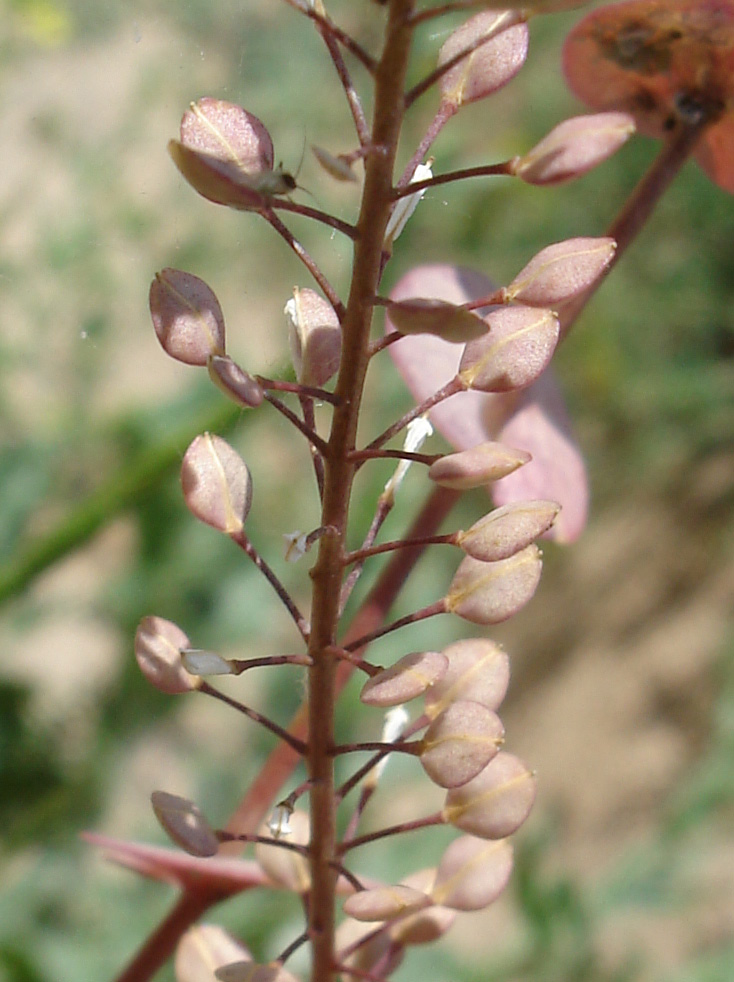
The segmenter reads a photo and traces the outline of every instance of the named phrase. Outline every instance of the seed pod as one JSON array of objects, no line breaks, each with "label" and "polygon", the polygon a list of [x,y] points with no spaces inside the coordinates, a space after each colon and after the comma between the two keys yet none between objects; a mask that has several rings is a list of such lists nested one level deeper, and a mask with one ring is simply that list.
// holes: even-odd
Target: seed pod
[{"label": "seed pod", "polygon": [[479,624],[491,624],[498,623],[511,617],[531,599],[539,582],[542,566],[539,549],[534,545],[530,546],[508,558],[497,562],[483,563],[470,557],[465,558],[459,567],[452,581],[446,599],[446,609],[471,622]]},{"label": "seed pod", "polygon": [[174,968],[176,982],[212,982],[213,972],[217,968],[234,962],[251,960],[250,952],[245,946],[221,927],[211,924],[198,924],[188,929],[181,939],[176,950]]},{"label": "seed pod", "polygon": [[461,307],[442,300],[429,298],[409,298],[404,300],[388,302],[387,307],[392,324],[401,334],[431,334],[453,343],[464,343],[487,334],[488,327],[484,320],[473,313]]},{"label": "seed pod", "polygon": [[509,23],[507,12],[490,12],[480,13],[472,17],[450,35],[439,51],[438,65],[442,66],[466,49],[476,45],[473,51],[463,58],[440,78],[439,83],[443,103],[457,109],[463,105],[486,97],[505,85],[516,75],[526,59],[528,44],[528,30],[525,23],[516,23],[509,27],[505,26]]},{"label": "seed pod", "polygon": [[278,962],[273,962],[266,965],[259,965],[246,960],[222,966],[214,970],[214,978],[220,982],[301,982]]},{"label": "seed pod", "polygon": [[430,779],[440,786],[446,788],[455,788],[467,783],[479,773],[497,753],[504,739],[504,728],[499,718],[495,713],[478,703],[462,700],[453,703],[433,721],[422,740],[421,763]]},{"label": "seed pod", "polygon": [[466,387],[485,392],[503,392],[527,387],[539,377],[549,363],[558,341],[560,328],[557,316],[550,310],[539,310],[530,306],[518,305],[494,309],[485,319],[490,331],[485,336],[467,344],[459,366],[459,376]]},{"label": "seed pod", "polygon": [[560,510],[560,506],[556,502],[546,501],[513,502],[512,503],[491,511],[465,532],[458,533],[457,544],[470,556],[484,562],[498,561],[513,555],[527,546],[550,528]]},{"label": "seed pod", "polygon": [[184,499],[189,510],[201,521],[220,531],[231,535],[241,531],[250,508],[252,493],[252,487],[249,471],[243,460],[227,442],[215,435],[206,433],[194,439],[183,458],[181,477]]},{"label": "seed pod", "polygon": [[566,302],[590,288],[603,274],[612,261],[616,250],[616,241],[608,237],[593,238],[579,237],[554,244],[543,249],[533,258],[503,291],[507,299],[532,306],[553,307]]},{"label": "seed pod", "polygon": [[470,911],[483,909],[495,901],[507,884],[512,869],[513,851],[508,839],[489,841],[468,836],[463,836],[453,841],[443,855],[431,895],[436,902],[457,910]]},{"label": "seed pod", "polygon": [[443,812],[444,820],[465,832],[483,839],[500,839],[511,835],[525,820],[532,806],[535,795],[535,778],[518,758],[500,751],[480,774],[462,787],[449,790],[445,800]]},{"label": "seed pod", "polygon": [[210,857],[217,853],[219,846],[219,840],[198,807],[190,800],[161,791],[154,791],[151,797],[154,812],[161,825],[172,840],[190,855],[201,857]]},{"label": "seed pod", "polygon": [[311,148],[320,166],[332,177],[336,180],[342,182],[349,182],[356,183],[358,179],[353,170],[350,163],[341,155],[335,156],[324,149],[313,144]]},{"label": "seed pod", "polygon": [[268,132],[260,120],[239,106],[222,100],[204,98],[192,104],[182,118],[180,132],[180,141],[170,140],[168,148],[174,163],[185,178],[201,195],[211,201],[241,210],[259,210],[265,205],[268,194],[262,183],[273,173],[273,146]]},{"label": "seed pod", "polygon": [[259,383],[240,367],[228,356],[212,355],[207,362],[207,367],[210,378],[219,389],[230,399],[238,405],[244,408],[256,408],[262,403],[264,396],[263,390]]},{"label": "seed pod", "polygon": [[497,442],[490,441],[478,445],[467,450],[445,456],[434,462],[429,469],[428,474],[429,478],[439,485],[458,490],[467,490],[485,485],[509,475],[531,459],[526,451],[514,449]]},{"label": "seed pod", "polygon": [[342,340],[341,327],[336,312],[328,302],[313,290],[294,288],[294,297],[285,304],[285,313],[287,317],[290,349],[297,380],[304,385],[321,387],[339,370]]},{"label": "seed pod", "polygon": [[486,638],[467,638],[449,645],[443,652],[448,662],[448,668],[445,674],[425,695],[425,711],[430,718],[434,718],[456,700],[467,699],[481,704],[492,710],[496,710],[502,702],[508,687],[510,673],[508,656],[498,645]]},{"label": "seed pod", "polygon": [[[298,852],[275,845],[270,846],[263,843],[257,843],[255,847],[255,858],[274,882],[295,893],[304,894],[310,889],[311,882],[309,865],[306,857]],[[305,811],[294,810],[288,818],[289,834],[281,837],[283,841],[292,844],[307,846],[310,840],[310,827],[309,816]],[[272,839],[275,844],[278,840],[266,822],[259,830],[259,835]]]},{"label": "seed pod", "polygon": [[529,152],[514,162],[513,173],[527,183],[537,185],[555,185],[580,177],[613,155],[636,130],[632,116],[623,112],[606,112],[570,118],[560,123]]},{"label": "seed pod", "polygon": [[360,694],[361,701],[368,705],[383,707],[400,705],[422,694],[439,680],[445,673],[448,667],[448,661],[443,655],[436,652],[419,652],[406,655],[392,666],[371,677],[364,686]]},{"label": "seed pod", "polygon": [[181,648],[190,648],[190,641],[187,635],[174,623],[157,616],[146,616],[140,623],[136,632],[134,645],[135,657],[144,676],[154,687],[167,694],[178,694],[196,690],[201,684],[201,679],[187,671],[182,663]]},{"label": "seed pod", "polygon": [[203,280],[191,274],[170,268],[166,268],[156,275],[151,285],[149,295],[149,306],[156,334],[163,349],[172,357],[186,364],[204,366],[212,354],[224,354],[225,342],[225,325],[220,305],[214,293]]},{"label": "seed pod", "polygon": [[405,914],[410,911],[416,911],[431,905],[431,898],[423,892],[401,884],[359,891],[353,894],[344,902],[344,913],[360,921],[372,922],[390,920]]}]

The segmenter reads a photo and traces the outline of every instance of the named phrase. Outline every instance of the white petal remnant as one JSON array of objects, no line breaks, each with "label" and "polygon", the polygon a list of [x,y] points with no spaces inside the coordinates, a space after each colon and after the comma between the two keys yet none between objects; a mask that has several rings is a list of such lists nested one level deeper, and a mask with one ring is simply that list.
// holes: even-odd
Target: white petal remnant
[{"label": "white petal remnant", "polygon": [[292,834],[292,830],[289,823],[290,818],[293,812],[293,807],[287,803],[282,802],[275,806],[267,824],[272,835],[276,839]]},{"label": "white petal remnant", "polygon": [[[408,424],[403,447],[404,451],[411,453],[417,452],[429,436],[433,435],[433,428],[426,415],[412,421]],[[392,477],[385,485],[384,493],[386,497],[393,498],[402,483],[412,461],[403,460],[398,465]]]},{"label": "white petal remnant", "polygon": [[[389,252],[394,242],[401,233],[425,192],[425,189],[397,200],[386,227],[383,248]],[[425,164],[418,164],[409,183],[417,183],[432,178],[433,174],[431,166],[432,160]]]},{"label": "white petal remnant", "polygon": [[282,534],[286,544],[285,553],[285,560],[292,563],[299,561],[308,550],[308,535],[298,530],[292,532]]}]

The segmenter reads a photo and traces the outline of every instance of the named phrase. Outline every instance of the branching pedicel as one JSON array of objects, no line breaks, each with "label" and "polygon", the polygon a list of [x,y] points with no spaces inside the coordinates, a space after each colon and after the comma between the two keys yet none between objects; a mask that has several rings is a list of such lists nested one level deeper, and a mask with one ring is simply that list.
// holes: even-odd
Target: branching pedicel
[{"label": "branching pedicel", "polygon": [[[196,804],[164,792],[153,794],[154,811],[171,837],[189,855],[90,837],[127,865],[182,886],[180,902],[120,977],[120,982],[147,980],[174,950],[178,982],[287,982],[295,977],[283,964],[301,944],[310,943],[313,981],[386,979],[410,948],[445,934],[458,911],[477,910],[493,902],[508,881],[512,863],[511,835],[527,817],[535,794],[535,776],[503,746],[504,730],[497,713],[509,680],[508,656],[489,639],[459,640],[441,652],[410,652],[388,667],[366,650],[377,637],[446,611],[483,626],[510,618],[533,596],[540,574],[539,535],[571,541],[585,524],[585,476],[548,368],[555,347],[586,300],[637,232],[672,177],[692,150],[713,179],[732,191],[730,116],[733,4],[719,0],[641,0],[599,9],[580,22],[567,43],[565,69],[573,87],[598,112],[562,122],[530,152],[506,161],[434,176],[425,156],[441,130],[463,105],[489,96],[511,80],[526,59],[530,15],[581,5],[564,0],[529,0],[521,4],[458,0],[444,4],[386,0],[373,13],[385,22],[382,51],[374,57],[332,21],[320,0],[286,0],[320,32],[343,87],[358,143],[350,153],[315,149],[328,178],[353,182],[365,167],[360,209],[353,223],[290,199],[295,182],[274,164],[273,141],[261,120],[241,107],[209,97],[191,104],[168,151],[183,176],[205,199],[262,217],[300,259],[317,287],[296,287],[286,306],[296,383],[251,376],[227,355],[223,314],[213,291],[192,273],[168,269],[157,275],[149,293],[154,327],[165,352],[186,364],[206,367],[213,381],[241,407],[277,409],[306,439],[322,509],[319,529],[290,539],[294,558],[313,550],[311,611],[301,611],[245,533],[253,489],[247,464],[221,437],[204,433],[186,450],[182,470],[183,499],[196,517],[229,537],[264,574],[304,642],[298,651],[235,661],[195,648],[182,629],[160,617],[146,617],[136,633],[135,654],[148,681],[169,694],[199,691],[236,709],[273,732],[279,742],[227,829],[213,830]],[[383,297],[379,285],[401,230],[426,190],[453,180],[502,174],[542,186],[573,179],[605,160],[632,134],[635,124],[666,141],[660,157],[606,236],[563,241],[543,249],[507,286],[496,290],[480,275],[448,266],[416,270]],[[235,893],[263,888],[291,890],[304,901],[305,931],[266,965],[256,964],[246,947],[218,928],[191,926],[210,905]],[[361,818],[391,752],[416,756],[429,779],[447,792],[441,810],[389,828],[360,832]],[[433,866],[392,885],[361,881],[349,868],[352,851],[377,840],[439,823],[461,831]],[[288,728],[221,692],[205,678],[286,664],[308,674],[308,701]],[[365,375],[388,347],[417,399],[418,407],[360,448],[355,442]],[[391,623],[385,616],[419,555],[433,544],[448,544],[465,552],[445,596]],[[342,298],[281,217],[289,211],[326,224],[354,242],[350,293]],[[355,670],[366,675],[361,702],[386,712],[381,740],[337,746],[333,726],[336,695]],[[398,458],[397,471],[376,504],[372,526],[360,546],[352,542],[348,522],[353,478],[358,469],[387,456]],[[440,47],[437,69],[408,91],[404,83],[417,24],[460,10],[473,14]],[[409,463],[425,466],[432,492],[403,540],[378,543],[379,534]],[[461,491],[491,484],[497,508],[465,531],[437,535],[438,527]],[[426,93],[438,92],[439,106],[400,177],[394,174],[404,114]],[[384,552],[394,557],[349,625],[341,623],[344,606],[370,556]],[[347,61],[359,61],[373,81],[373,121],[367,121]],[[431,420],[458,449],[448,456],[420,452]],[[371,754],[340,787],[335,785],[334,758],[359,751]],[[217,856],[229,843],[254,843],[255,861]],[[316,431],[316,400],[332,408],[330,432]],[[373,337],[373,314],[386,310],[386,337]],[[300,767],[299,784],[284,798],[283,786]],[[407,426],[404,449],[385,448]],[[337,811],[346,829],[337,834]],[[323,389],[336,372],[334,390]]]}]

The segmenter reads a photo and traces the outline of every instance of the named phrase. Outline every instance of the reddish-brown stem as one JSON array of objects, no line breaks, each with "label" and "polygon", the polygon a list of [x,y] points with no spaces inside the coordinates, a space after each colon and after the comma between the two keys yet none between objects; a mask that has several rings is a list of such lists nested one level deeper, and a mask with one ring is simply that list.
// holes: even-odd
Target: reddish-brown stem
[{"label": "reddish-brown stem", "polygon": [[340,44],[360,61],[370,74],[374,75],[377,69],[377,62],[349,35],[335,24],[327,17],[308,7],[298,0],[285,0],[286,3],[311,19],[324,31],[337,40]]},{"label": "reddish-brown stem", "polygon": [[287,198],[272,198],[269,202],[270,208],[289,212],[313,219],[338,231],[353,240],[358,235],[354,226],[339,219],[335,216],[299,202],[294,202]]},{"label": "reddish-brown stem", "polygon": [[405,97],[406,107],[410,107],[412,103],[436,83],[442,77],[459,63],[495,37],[502,31],[526,19],[520,11],[498,12],[498,18],[491,31],[477,39],[439,66],[410,90]]},{"label": "reddish-brown stem", "polygon": [[[362,548],[369,548],[374,542],[383,524],[394,505],[394,498],[383,493],[378,500],[378,504],[369,529],[362,544]],[[340,613],[344,610],[353,590],[361,575],[363,567],[363,563],[358,563],[351,571],[343,582],[340,600]]]},{"label": "reddish-brown stem", "polygon": [[338,401],[336,396],[327,390],[303,385],[293,382],[288,382],[284,380],[275,380],[258,375],[255,377],[259,384],[265,389],[276,391],[281,391],[308,396],[318,401],[328,402],[333,405],[337,405]]},{"label": "reddish-brown stem", "polygon": [[307,621],[301,613],[277,576],[267,563],[259,554],[252,544],[243,530],[229,536],[244,551],[266,578],[290,614],[303,638],[307,641],[309,634],[309,626]]},{"label": "reddish-brown stem", "polygon": [[403,627],[442,613],[446,613],[446,603],[444,598],[434,603],[385,625],[345,646],[349,650],[355,650],[363,646],[370,644],[375,640],[385,635]]},{"label": "reddish-brown stem", "polygon": [[[324,475],[324,465],[322,453],[313,442],[309,441],[309,447],[320,500],[323,498]],[[303,414],[304,423],[311,431],[315,433],[315,415],[313,399],[309,396],[300,393],[299,398]]]},{"label": "reddish-brown stem", "polygon": [[611,262],[590,289],[563,306],[559,312],[562,337],[566,335],[574,322],[601,284],[642,229],[662,196],[693,152],[709,122],[705,120],[697,125],[681,124],[670,136],[650,168],[637,185],[622,210],[609,228],[607,235],[615,239],[617,247]]},{"label": "reddish-brown stem", "polygon": [[253,721],[258,723],[281,739],[299,754],[305,755],[308,749],[307,744],[292,735],[285,729],[267,717],[214,688],[203,680],[199,686],[198,691],[210,696],[235,709]]},{"label": "reddish-brown stem", "polygon": [[446,823],[441,811],[427,817],[383,828],[343,842],[339,845],[338,852],[340,856],[357,847],[386,837]]},{"label": "reddish-brown stem", "polygon": [[320,27],[320,32],[328,50],[338,76],[344,90],[360,144],[364,146],[370,142],[371,136],[360,99],[356,91],[333,32],[325,27]]},{"label": "reddish-brown stem", "polygon": [[345,311],[344,305],[325,276],[310,255],[292,234],[288,228],[278,217],[271,208],[260,212],[304,264],[333,307],[340,321],[342,321]]},{"label": "reddish-brown stem", "polygon": [[[386,748],[379,751],[336,790],[337,804],[341,802],[380,762],[390,751],[392,744],[388,744]],[[411,736],[428,725],[430,721],[427,716],[422,715],[404,730],[400,739]]]},{"label": "reddish-brown stem", "polygon": [[281,838],[274,838],[257,834],[249,833],[235,835],[225,830],[218,830],[216,833],[218,839],[222,842],[237,842],[255,844],[261,844],[278,848],[297,853],[305,857],[308,853],[308,848],[304,845],[291,842]]},{"label": "reddish-brown stem", "polygon": [[428,151],[444,126],[452,117],[456,113],[457,109],[454,105],[447,102],[442,102],[422,139],[405,168],[402,175],[397,183],[395,188],[401,188],[409,184],[416,168],[424,159]]},{"label": "reddish-brown stem", "polygon": [[304,944],[308,942],[309,938],[308,932],[305,931],[290,943],[276,959],[276,963],[283,964]]},{"label": "reddish-brown stem", "polygon": [[396,331],[394,331],[370,343],[369,354],[370,358],[402,338],[404,335]]},{"label": "reddish-brown stem", "polygon": [[408,754],[415,755],[420,752],[420,742],[407,743],[403,741],[391,743],[387,743],[383,741],[368,741],[358,743],[337,745],[332,748],[332,755],[337,756],[355,752],[361,752],[376,751],[386,754],[392,752],[400,752]]},{"label": "reddish-brown stem", "polygon": [[426,537],[418,541],[404,539],[391,541],[380,545],[367,548],[362,548],[346,554],[343,561],[345,565],[361,561],[372,556],[404,548],[409,548],[416,545],[450,544],[448,545],[456,545],[456,533]]},{"label": "reddish-brown stem", "polygon": [[263,667],[268,667],[289,664],[301,666],[306,666],[310,665],[310,660],[307,655],[301,654],[295,654],[291,655],[283,655],[265,656],[248,659],[238,660],[230,660],[229,664],[233,667],[233,674],[239,675],[252,668]]},{"label": "reddish-brown stem", "polygon": [[441,185],[473,177],[496,176],[511,176],[511,160],[487,165],[479,165],[474,167],[461,169],[439,175],[398,188],[393,193],[393,197],[397,199]]},{"label": "reddish-brown stem", "polygon": [[322,455],[328,451],[328,447],[325,441],[310,427],[282,402],[276,397],[265,391],[264,397],[267,401],[293,424]]},{"label": "reddish-brown stem", "polygon": [[367,445],[366,450],[373,450],[378,449],[398,433],[413,420],[422,415],[435,405],[460,392],[465,390],[465,386],[457,375],[438,391],[408,412],[400,419]]},{"label": "reddish-brown stem", "polygon": [[350,455],[350,459],[361,464],[367,460],[390,459],[406,460],[431,466],[437,460],[442,458],[443,454],[426,454],[401,450],[366,450],[355,450]]}]

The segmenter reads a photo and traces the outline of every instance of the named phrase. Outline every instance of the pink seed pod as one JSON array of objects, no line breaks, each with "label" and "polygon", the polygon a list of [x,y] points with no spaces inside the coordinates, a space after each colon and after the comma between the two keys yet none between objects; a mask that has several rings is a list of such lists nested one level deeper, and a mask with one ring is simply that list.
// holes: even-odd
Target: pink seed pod
[{"label": "pink seed pod", "polygon": [[286,303],[284,311],[287,317],[290,349],[297,380],[304,385],[321,387],[338,371],[340,362],[342,337],[339,319],[331,304],[310,288],[300,289],[295,287],[293,298]]},{"label": "pink seed pod", "polygon": [[239,366],[229,356],[216,354],[209,357],[207,361],[207,367],[210,378],[219,389],[231,400],[243,408],[256,408],[263,402],[264,392],[259,383]]},{"label": "pink seed pod", "polygon": [[514,502],[492,511],[477,522],[467,531],[458,533],[457,544],[470,556],[484,562],[498,561],[507,558],[523,549],[548,530],[552,525],[561,508],[555,501],[529,501],[527,502]]},{"label": "pink seed pod", "polygon": [[273,175],[280,173],[273,170],[273,147],[269,133],[260,120],[241,107],[223,100],[204,98],[191,104],[181,120],[180,141],[170,140],[168,148],[173,161],[186,180],[204,197],[211,201],[241,210],[260,210],[266,203],[266,199],[274,193],[271,189]]},{"label": "pink seed pod", "polygon": [[167,268],[156,275],[151,285],[149,295],[149,305],[155,332],[162,347],[170,356],[186,364],[204,366],[210,356],[224,354],[225,344],[225,325],[221,308],[214,293],[203,280],[191,274],[178,270]]},{"label": "pink seed pod", "polygon": [[[340,975],[341,982],[362,982],[365,972],[370,972],[378,965],[382,977],[388,978],[402,962],[404,955],[404,948],[394,942],[386,930],[375,933],[374,925],[368,922],[362,922],[347,916],[337,928],[335,947],[340,964],[345,966]],[[352,947],[363,938],[368,939],[361,943],[346,957],[339,954],[342,950]],[[354,973],[348,972],[349,967],[356,969]],[[395,926],[401,925],[403,921],[399,920]]]},{"label": "pink seed pod", "polygon": [[465,558],[459,567],[450,585],[445,601],[447,610],[473,623],[482,624],[494,624],[505,620],[517,613],[532,597],[539,582],[542,566],[540,552],[536,545],[531,545],[507,559],[496,562],[483,563],[470,557]]},{"label": "pink seed pod", "polygon": [[449,790],[445,800],[443,815],[445,821],[474,836],[484,839],[500,839],[511,835],[527,818],[535,797],[535,777],[517,757],[500,751],[481,773],[462,787]]},{"label": "pink seed pod", "polygon": [[404,656],[392,666],[371,677],[364,686],[360,694],[360,700],[367,705],[385,707],[400,705],[422,694],[442,678],[448,668],[448,661],[444,655],[436,652],[417,652]]},{"label": "pink seed pod", "polygon": [[579,237],[553,244],[540,251],[523,269],[502,292],[507,300],[540,307],[553,307],[568,301],[591,287],[604,273],[612,261],[616,250],[616,241],[608,237],[593,238]]},{"label": "pink seed pod", "polygon": [[492,711],[478,703],[466,700],[452,702],[430,725],[422,741],[421,763],[430,779],[441,787],[454,788],[465,784],[477,775],[497,753],[504,739],[504,728],[498,716]]},{"label": "pink seed pod", "polygon": [[535,185],[555,185],[580,177],[612,156],[629,138],[636,130],[634,119],[626,112],[606,112],[571,118],[563,121],[551,130],[531,151],[515,160],[513,164],[513,173],[527,183]]},{"label": "pink seed pod", "polygon": [[431,894],[435,902],[460,911],[471,911],[486,908],[498,898],[508,883],[513,863],[513,849],[507,838],[494,841],[480,839],[470,836],[463,836],[453,841],[445,852],[439,865],[435,884]]},{"label": "pink seed pod", "polygon": [[154,791],[151,797],[154,812],[160,824],[174,842],[191,855],[201,857],[209,857],[215,855],[219,848],[219,840],[198,807],[189,800],[163,791]]},{"label": "pink seed pod", "polygon": [[[419,945],[431,943],[446,934],[456,919],[456,912],[442,905],[434,904],[398,920],[389,928],[390,936],[397,943],[407,946]],[[431,893],[437,872],[434,868],[417,871],[404,879],[404,884],[424,893]]]},{"label": "pink seed pod", "polygon": [[[263,869],[274,882],[295,893],[304,894],[310,889],[311,881],[308,861],[306,857],[295,851],[258,842],[255,847],[255,858]],[[309,816],[305,811],[295,810],[290,815],[288,821],[289,831],[287,835],[274,836],[271,827],[265,822],[257,834],[272,839],[276,844],[279,838],[290,844],[307,846],[310,840],[310,827]]]},{"label": "pink seed pod", "polygon": [[526,24],[518,21],[517,15],[510,14],[506,11],[484,11],[472,17],[452,33],[440,49],[438,61],[440,67],[468,48],[477,44],[476,48],[445,73],[439,80],[442,102],[456,110],[462,105],[482,99],[504,86],[517,74],[526,59],[528,46],[528,30]]},{"label": "pink seed pod", "polygon": [[361,921],[371,922],[392,920],[409,912],[417,911],[431,905],[431,898],[423,892],[402,884],[378,887],[357,892],[351,895],[344,903],[344,912],[349,916]]},{"label": "pink seed pod", "polygon": [[509,475],[531,459],[530,454],[525,451],[514,449],[492,440],[457,453],[445,456],[434,462],[429,469],[428,477],[439,485],[457,490],[467,490],[485,485]]},{"label": "pink seed pod", "polygon": [[298,978],[284,968],[282,964],[275,962],[264,965],[260,965],[248,960],[222,966],[216,969],[213,974],[217,982],[301,982]]},{"label": "pink seed pod", "polygon": [[557,316],[550,310],[519,305],[494,309],[485,319],[490,330],[485,336],[467,344],[459,366],[459,376],[466,387],[483,392],[503,392],[527,387],[541,375],[549,363],[558,341],[560,330]]},{"label": "pink seed pod", "polygon": [[425,695],[425,712],[432,719],[442,712],[454,701],[466,699],[479,703],[491,710],[496,710],[504,698],[509,682],[510,673],[508,656],[497,644],[487,638],[468,638],[455,642],[442,651],[448,662],[448,668],[445,674]]},{"label": "pink seed pod", "polygon": [[175,953],[174,970],[176,982],[211,982],[213,969],[238,961],[251,961],[251,954],[244,945],[221,927],[211,924],[198,924],[188,929],[179,942]]},{"label": "pink seed pod", "polygon": [[154,687],[167,694],[179,694],[196,690],[201,684],[201,679],[187,671],[182,664],[181,650],[190,647],[190,641],[187,635],[174,623],[157,616],[146,616],[140,623],[136,632],[134,646],[135,656],[142,673]]},{"label": "pink seed pod", "polygon": [[486,334],[488,329],[484,320],[473,313],[461,307],[442,300],[430,298],[408,298],[400,301],[392,301],[387,304],[390,319],[395,329],[404,335],[421,334],[430,334],[452,343],[465,343]]},{"label": "pink seed pod", "polygon": [[206,433],[195,438],[185,453],[182,465],[181,480],[185,503],[191,512],[201,521],[224,533],[231,535],[241,531],[250,508],[252,496],[252,485],[248,468],[237,452],[223,438]]}]

